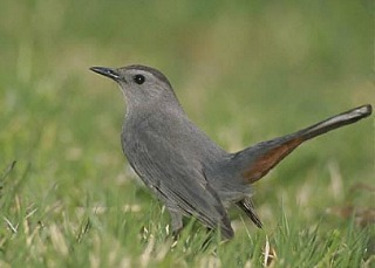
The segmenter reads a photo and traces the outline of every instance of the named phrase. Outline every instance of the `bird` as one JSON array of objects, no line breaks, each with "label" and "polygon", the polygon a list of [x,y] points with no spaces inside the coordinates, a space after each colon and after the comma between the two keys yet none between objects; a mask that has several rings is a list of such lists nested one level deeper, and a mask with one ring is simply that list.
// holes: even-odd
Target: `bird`
[{"label": "bird", "polygon": [[262,178],[282,160],[300,145],[306,141],[335,129],[355,122],[372,114],[372,108],[370,104],[363,105],[329,118],[313,125],[288,135],[282,136],[255,144],[237,152],[227,152],[213,141],[189,119],[180,103],[170,82],[162,72],[154,68],[138,64],[134,64],[119,68],[91,67],[90,70],[113,80],[118,84],[126,100],[126,113],[122,129],[121,140],[123,152],[132,168],[145,184],[163,203],[170,214],[172,234],[177,235],[183,228],[183,217],[193,217],[200,221],[207,228],[219,231],[223,239],[229,240],[235,235],[227,212],[230,207],[234,205],[242,209],[258,228],[262,228],[262,223],[254,208],[252,197],[252,184]]}]

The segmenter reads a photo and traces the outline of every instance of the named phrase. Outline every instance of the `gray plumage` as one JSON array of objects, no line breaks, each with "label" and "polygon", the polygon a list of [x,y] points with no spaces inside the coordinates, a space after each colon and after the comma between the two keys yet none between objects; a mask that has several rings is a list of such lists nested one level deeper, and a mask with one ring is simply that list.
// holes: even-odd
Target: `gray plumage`
[{"label": "gray plumage", "polygon": [[127,111],[121,137],[123,151],[134,170],[144,182],[164,203],[171,214],[172,231],[176,233],[183,228],[182,216],[193,216],[212,229],[219,227],[223,236],[228,239],[234,235],[226,209],[231,204],[235,204],[243,210],[258,227],[262,226],[261,222],[255,212],[251,198],[251,184],[260,179],[287,155],[303,142],[331,130],[354,122],[371,114],[371,106],[367,105],[359,107],[329,119],[293,134],[260,143],[236,153],[229,153],[220,147],[190,121],[177,99],[169,81],[159,70],[140,65],[133,65],[116,69],[92,66],[91,70],[115,80],[120,86],[127,100]]}]

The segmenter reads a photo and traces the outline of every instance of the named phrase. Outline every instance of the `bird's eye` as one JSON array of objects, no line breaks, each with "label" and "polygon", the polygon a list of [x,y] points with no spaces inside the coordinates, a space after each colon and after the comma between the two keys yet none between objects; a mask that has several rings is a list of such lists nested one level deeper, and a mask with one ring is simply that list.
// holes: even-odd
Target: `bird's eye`
[{"label": "bird's eye", "polygon": [[139,84],[139,85],[144,83],[145,81],[145,77],[142,75],[138,74],[133,77],[135,78],[133,78],[135,83]]}]

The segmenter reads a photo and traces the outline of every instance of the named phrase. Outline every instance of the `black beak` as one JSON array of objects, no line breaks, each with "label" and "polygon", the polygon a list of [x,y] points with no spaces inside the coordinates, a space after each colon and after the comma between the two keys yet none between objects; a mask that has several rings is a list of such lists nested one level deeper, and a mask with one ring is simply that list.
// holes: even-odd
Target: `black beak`
[{"label": "black beak", "polygon": [[110,78],[116,81],[118,81],[118,80],[120,77],[118,73],[115,69],[104,67],[91,67],[90,70],[95,72],[99,74]]}]

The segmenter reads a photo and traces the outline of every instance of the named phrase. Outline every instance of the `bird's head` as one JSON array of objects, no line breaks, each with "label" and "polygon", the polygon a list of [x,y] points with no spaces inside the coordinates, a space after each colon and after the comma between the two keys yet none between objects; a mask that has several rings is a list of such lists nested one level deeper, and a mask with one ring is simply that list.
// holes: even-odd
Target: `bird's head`
[{"label": "bird's head", "polygon": [[118,83],[126,98],[129,106],[132,106],[142,104],[150,103],[163,105],[163,103],[178,103],[177,99],[170,83],[166,77],[159,71],[153,68],[141,65],[132,65],[119,68],[97,67],[91,67],[90,70],[107,77],[110,78]]}]

